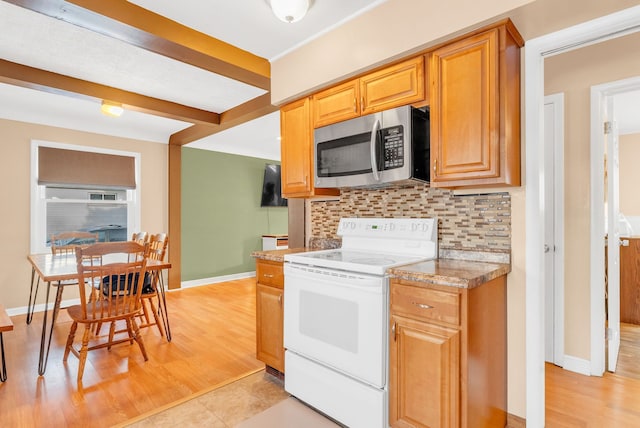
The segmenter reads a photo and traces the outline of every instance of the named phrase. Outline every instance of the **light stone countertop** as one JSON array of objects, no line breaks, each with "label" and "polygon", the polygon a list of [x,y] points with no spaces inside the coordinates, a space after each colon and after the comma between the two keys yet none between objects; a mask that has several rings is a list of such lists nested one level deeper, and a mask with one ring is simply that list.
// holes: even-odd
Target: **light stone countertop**
[{"label": "light stone countertop", "polygon": [[[470,289],[503,275],[505,275],[511,271],[511,265],[507,263],[501,263],[444,258],[406,265],[389,269],[388,272],[391,278],[396,278],[423,283]],[[284,262],[284,255],[288,254],[318,250],[307,248],[286,249],[261,251],[252,252],[251,256],[257,259],[267,260],[277,262]]]},{"label": "light stone countertop", "polygon": [[304,248],[290,248],[286,249],[266,250],[259,251],[255,251],[251,253],[251,257],[258,259],[271,261],[278,262],[284,262],[284,255],[289,254],[311,251],[316,251],[316,249]]},{"label": "light stone countertop", "polygon": [[435,260],[428,261],[392,268],[388,270],[391,278],[396,278],[424,283],[462,288],[473,288],[510,272],[511,268],[510,264],[440,258]]}]

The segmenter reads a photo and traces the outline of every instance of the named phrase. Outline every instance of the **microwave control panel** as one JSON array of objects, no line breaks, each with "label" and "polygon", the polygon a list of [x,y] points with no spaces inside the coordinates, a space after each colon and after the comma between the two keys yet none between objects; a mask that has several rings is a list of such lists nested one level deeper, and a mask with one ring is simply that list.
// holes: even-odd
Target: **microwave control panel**
[{"label": "microwave control panel", "polygon": [[389,127],[380,130],[383,150],[383,169],[388,170],[396,168],[400,168],[404,166],[404,132],[402,124],[395,126]]}]

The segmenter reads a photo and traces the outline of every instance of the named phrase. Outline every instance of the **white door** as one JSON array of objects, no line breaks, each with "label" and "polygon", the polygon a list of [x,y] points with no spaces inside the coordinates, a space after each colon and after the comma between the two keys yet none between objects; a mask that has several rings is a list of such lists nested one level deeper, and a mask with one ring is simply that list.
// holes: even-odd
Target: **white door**
[{"label": "white door", "polygon": [[554,94],[545,97],[544,110],[544,150],[545,164],[544,183],[545,193],[544,206],[545,228],[544,244],[545,248],[544,259],[545,306],[545,360],[559,366],[563,366],[564,344],[564,269],[563,262],[564,186],[563,172],[564,162],[564,94]]},{"label": "white door", "polygon": [[607,255],[608,259],[607,268],[607,310],[608,314],[607,321],[607,332],[608,360],[607,369],[615,373],[620,345],[620,258],[619,193],[619,146],[617,125],[615,121],[613,97],[609,96],[605,98],[606,108],[607,125],[603,126],[605,132],[606,156],[607,161],[605,170],[607,186],[607,222],[608,238]]}]

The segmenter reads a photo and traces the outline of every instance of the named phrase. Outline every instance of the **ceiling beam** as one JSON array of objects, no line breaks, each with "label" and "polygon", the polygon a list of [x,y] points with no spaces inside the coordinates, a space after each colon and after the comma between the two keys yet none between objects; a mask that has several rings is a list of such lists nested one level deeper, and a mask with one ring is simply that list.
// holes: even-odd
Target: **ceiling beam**
[{"label": "ceiling beam", "polygon": [[107,100],[122,103],[127,109],[172,119],[203,125],[214,126],[220,124],[220,114],[195,108],[111,87],[31,67],[0,59],[0,82],[42,91],[98,101]]},{"label": "ceiling beam", "polygon": [[183,25],[124,0],[68,0],[6,0],[7,2],[108,36],[147,50],[212,72],[268,91],[270,90],[270,64],[268,60]]},{"label": "ceiling beam", "polygon": [[278,107],[272,106],[270,92],[261,96],[255,98],[225,112],[220,114],[220,121],[219,125],[214,127],[206,124],[197,124],[183,130],[177,132],[171,135],[169,141],[169,145],[184,145],[197,140],[233,127],[245,122],[258,118],[278,110]]}]

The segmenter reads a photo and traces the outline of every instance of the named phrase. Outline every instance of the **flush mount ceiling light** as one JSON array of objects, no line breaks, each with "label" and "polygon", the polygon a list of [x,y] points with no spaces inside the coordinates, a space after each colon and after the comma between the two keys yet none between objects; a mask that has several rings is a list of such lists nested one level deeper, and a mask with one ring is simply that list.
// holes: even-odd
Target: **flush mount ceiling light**
[{"label": "flush mount ceiling light", "polygon": [[309,0],[270,0],[271,9],[276,17],[285,22],[290,23],[296,22],[302,19],[306,14],[309,8]]},{"label": "flush mount ceiling light", "polygon": [[122,115],[124,110],[122,104],[105,100],[103,100],[101,107],[101,112],[108,116],[114,117],[118,117]]}]

